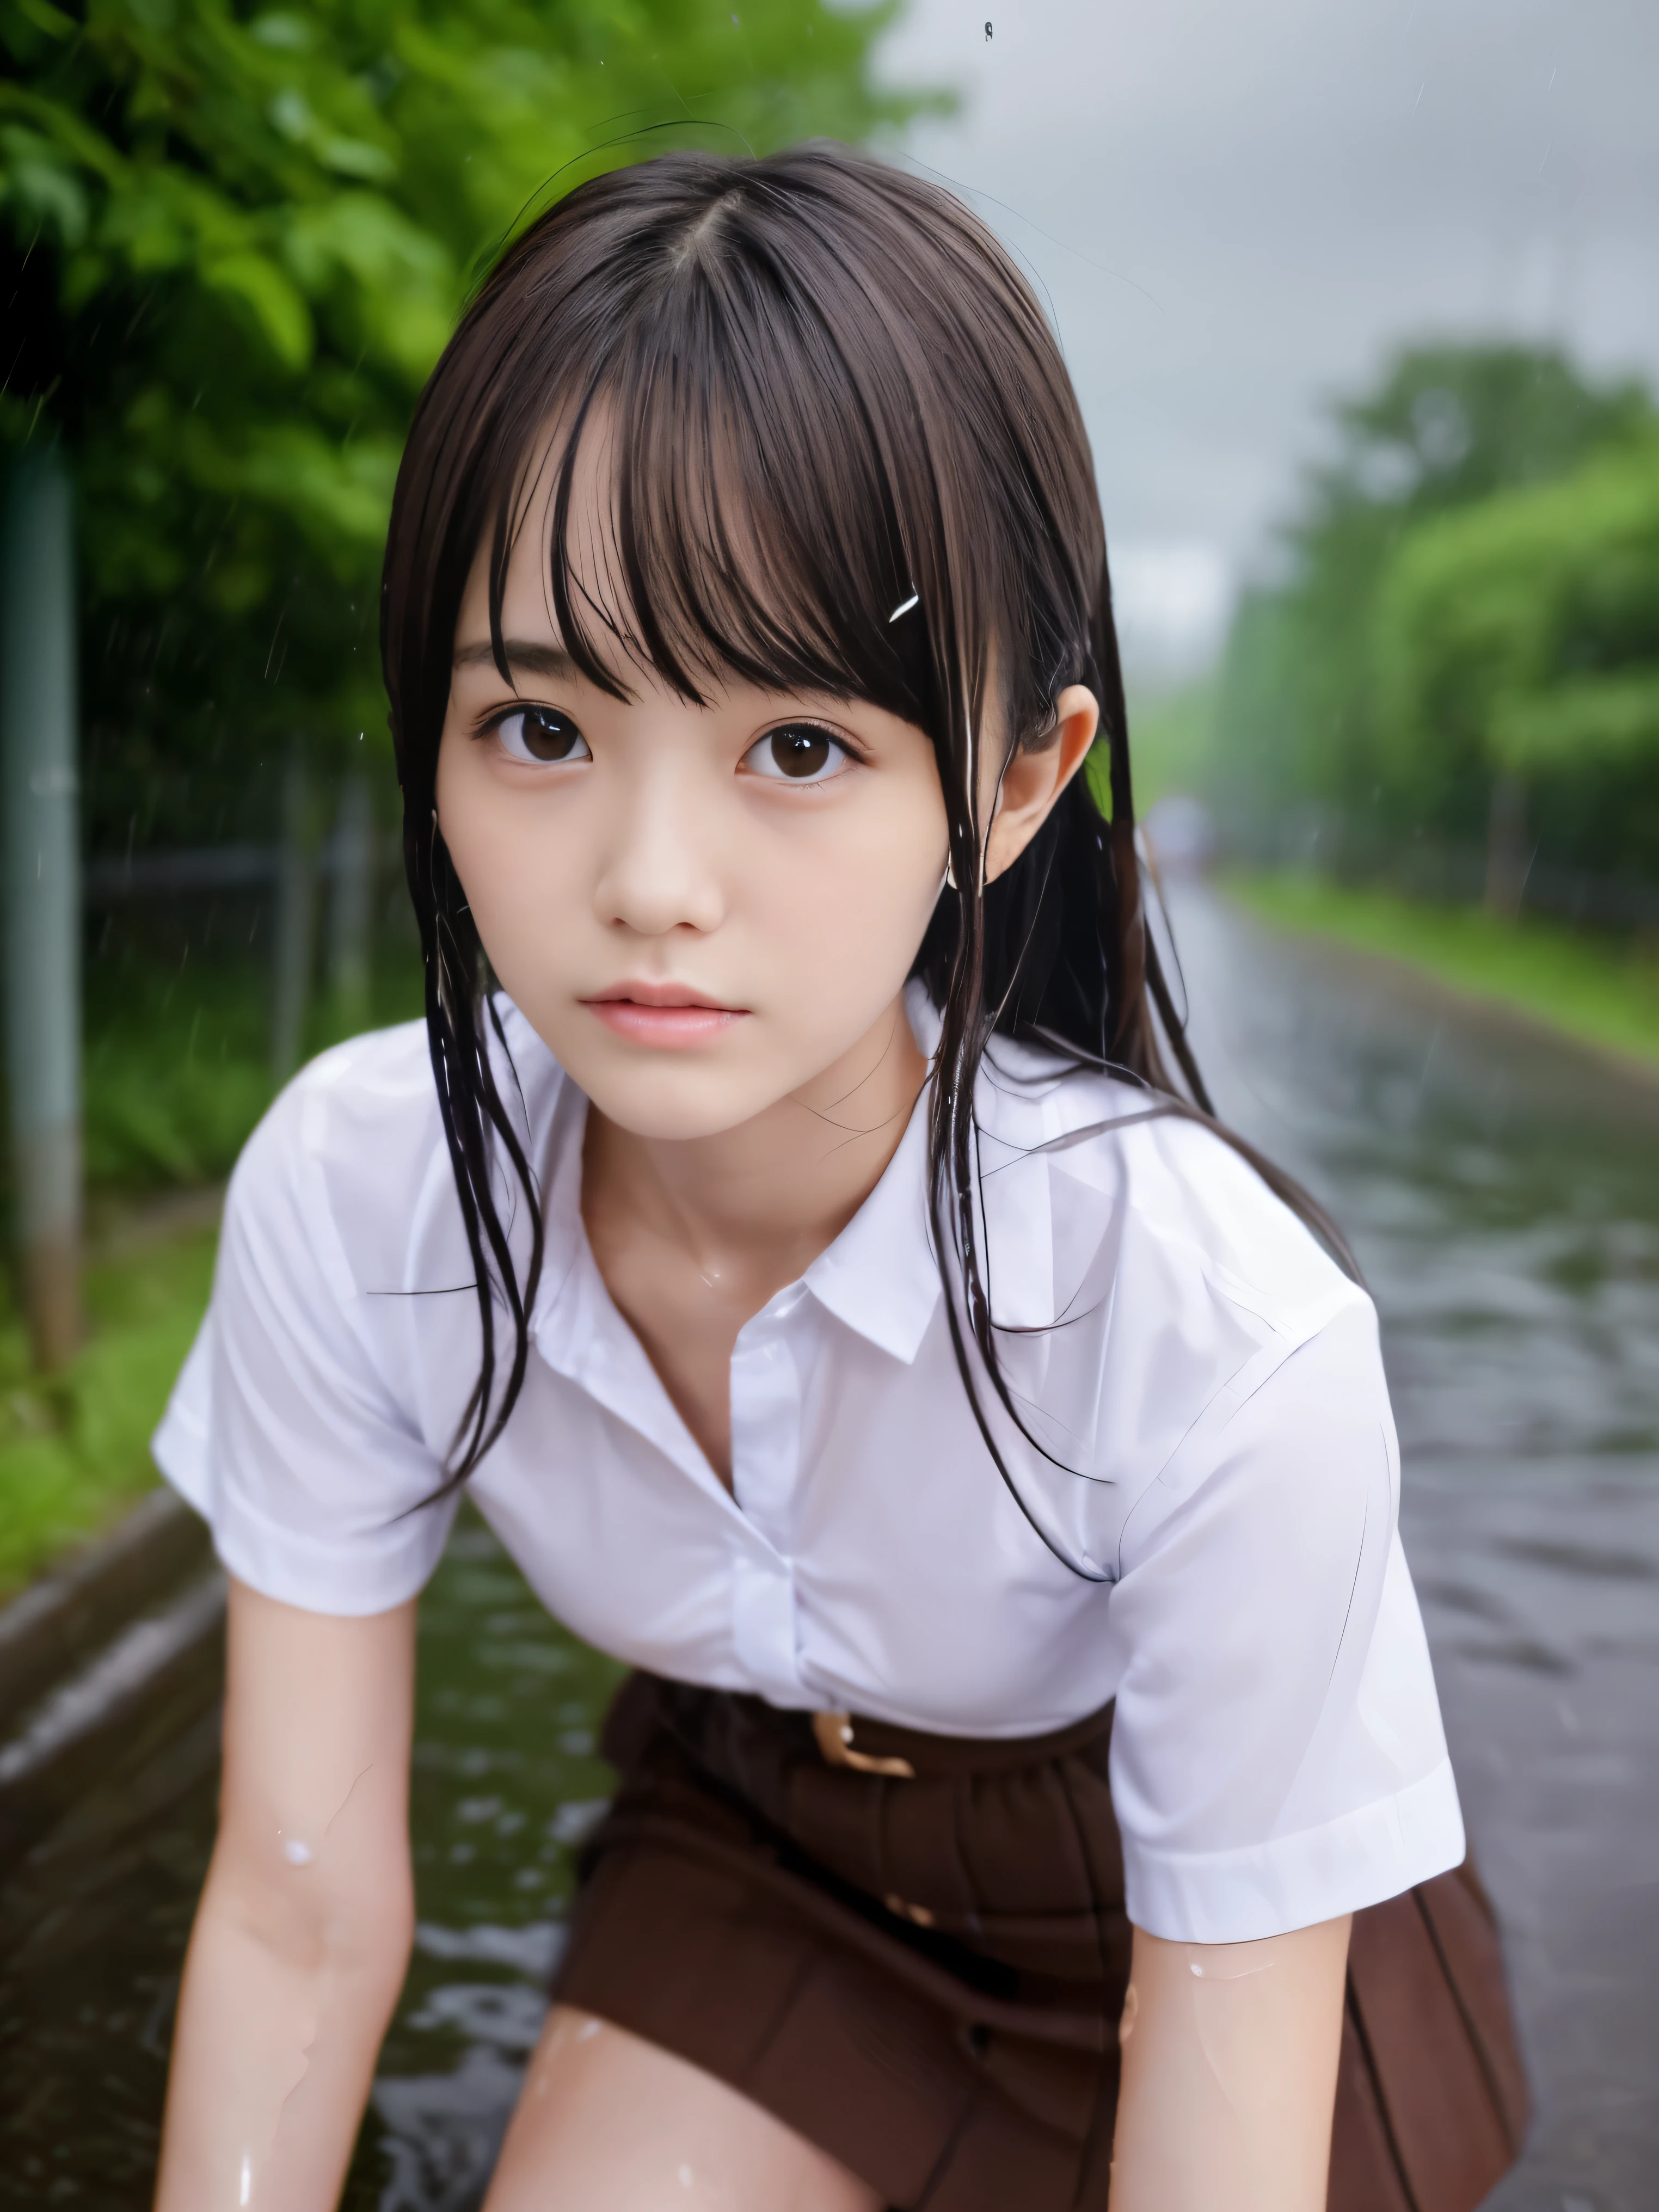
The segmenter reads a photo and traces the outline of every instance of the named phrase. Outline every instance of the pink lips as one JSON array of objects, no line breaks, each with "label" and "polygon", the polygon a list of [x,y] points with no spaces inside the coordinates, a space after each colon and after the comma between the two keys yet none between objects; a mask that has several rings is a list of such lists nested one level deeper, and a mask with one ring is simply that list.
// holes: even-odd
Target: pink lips
[{"label": "pink lips", "polygon": [[710,1001],[682,985],[632,981],[581,1001],[612,1033],[637,1043],[664,1048],[683,1048],[708,1042],[747,1016],[747,1009],[729,1007]]}]

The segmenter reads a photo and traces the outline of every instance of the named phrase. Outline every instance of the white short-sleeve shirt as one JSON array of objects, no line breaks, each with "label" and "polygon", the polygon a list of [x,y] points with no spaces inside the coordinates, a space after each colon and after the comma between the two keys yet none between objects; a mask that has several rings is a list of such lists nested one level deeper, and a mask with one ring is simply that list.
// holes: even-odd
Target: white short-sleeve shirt
[{"label": "white short-sleeve shirt", "polygon": [[[1198,1124],[1145,1115],[1146,1094],[998,1040],[977,1094],[988,1277],[1006,1377],[1040,1451],[981,1394],[1034,1529],[985,1449],[958,1372],[927,1221],[925,1099],[881,1181],[836,1241],[740,1331],[732,1364],[732,1491],[718,1480],[599,1279],[579,1212],[585,1099],[520,1015],[501,1002],[530,1153],[543,1189],[547,1245],[524,1389],[503,1436],[471,1479],[470,1492],[546,1606],[576,1633],[623,1660],[686,1681],[754,1692],[784,1708],[848,1710],[938,1733],[1006,1738],[1053,1731],[1117,1700],[1110,1757],[1131,1918],[1156,1936],[1207,1942],[1260,1938],[1375,1903],[1459,1862],[1464,1839],[1418,1606],[1395,1530],[1399,1462],[1371,1306],[1237,1153]],[[413,1024],[337,1048],[290,1084],[248,1144],[232,1180],[211,1305],[154,1445],[162,1472],[210,1520],[225,1565],[273,1598],[320,1613],[369,1614],[411,1598],[437,1564],[454,1503],[429,1504],[478,1370],[479,1318],[422,1026]]]}]

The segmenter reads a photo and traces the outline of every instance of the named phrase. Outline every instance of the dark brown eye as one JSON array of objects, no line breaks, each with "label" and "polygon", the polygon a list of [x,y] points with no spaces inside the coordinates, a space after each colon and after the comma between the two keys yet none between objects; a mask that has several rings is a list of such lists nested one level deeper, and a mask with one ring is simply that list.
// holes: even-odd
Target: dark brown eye
[{"label": "dark brown eye", "polygon": [[802,782],[823,782],[843,770],[849,763],[847,750],[828,732],[811,724],[779,726],[758,740],[745,757],[744,765],[753,773],[773,779]]},{"label": "dark brown eye", "polygon": [[514,760],[537,764],[562,763],[591,757],[590,750],[578,726],[567,716],[546,707],[525,707],[506,715],[494,726],[503,750]]}]

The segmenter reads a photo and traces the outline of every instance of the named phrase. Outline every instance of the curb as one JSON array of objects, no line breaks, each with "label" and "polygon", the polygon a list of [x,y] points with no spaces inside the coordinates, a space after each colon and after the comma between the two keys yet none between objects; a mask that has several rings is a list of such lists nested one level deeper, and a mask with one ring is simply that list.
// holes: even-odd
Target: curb
[{"label": "curb", "polygon": [[130,1621],[191,1570],[207,1565],[212,1553],[205,1523],[170,1490],[161,1487],[149,1494],[108,1534],[90,1542],[0,1609],[0,1735],[9,1731],[17,1717],[112,1638]]}]

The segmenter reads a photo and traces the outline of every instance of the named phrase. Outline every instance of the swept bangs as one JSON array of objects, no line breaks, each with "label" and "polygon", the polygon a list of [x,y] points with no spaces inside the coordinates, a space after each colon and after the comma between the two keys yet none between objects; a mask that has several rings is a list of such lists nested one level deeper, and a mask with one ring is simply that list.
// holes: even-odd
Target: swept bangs
[{"label": "swept bangs", "polygon": [[[947,194],[836,147],[798,149],[786,189],[768,167],[677,155],[605,177],[571,196],[509,252],[475,303],[422,403],[404,473],[426,478],[425,526],[392,533],[385,639],[395,730],[421,753],[435,742],[440,666],[472,556],[489,532],[491,635],[505,676],[500,611],[508,562],[547,469],[551,471],[550,604],[568,650],[591,682],[625,692],[630,664],[699,702],[726,680],[866,699],[928,730],[946,783],[976,809],[969,766],[994,665],[1012,739],[1030,738],[1066,682],[1102,683],[1090,641],[1104,550],[1085,436],[1036,300],[981,225]],[[988,276],[1002,295],[985,316]]]},{"label": "swept bangs", "polygon": [[[682,277],[619,330],[612,353],[578,387],[553,393],[553,418],[565,427],[523,462],[492,536],[489,602],[492,639],[501,657],[501,604],[509,560],[545,489],[550,524],[545,554],[551,613],[562,641],[586,677],[617,696],[629,690],[630,671],[646,670],[696,704],[732,680],[770,690],[866,699],[927,727],[934,718],[927,626],[911,585],[898,497],[860,423],[860,398],[846,360],[789,299],[757,301],[752,289],[699,281],[700,271]],[[775,381],[757,385],[751,366],[760,346],[776,370]]]}]

